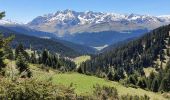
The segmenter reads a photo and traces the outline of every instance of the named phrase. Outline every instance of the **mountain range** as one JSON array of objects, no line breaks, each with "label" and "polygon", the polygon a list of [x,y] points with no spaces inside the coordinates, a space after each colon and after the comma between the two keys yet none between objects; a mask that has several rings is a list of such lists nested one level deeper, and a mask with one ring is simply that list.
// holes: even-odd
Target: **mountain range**
[{"label": "mountain range", "polygon": [[39,16],[37,17],[27,24],[30,27],[34,29],[55,33],[60,36],[62,36],[66,34],[71,34],[87,32],[92,32],[111,31],[118,31],[118,32],[141,29],[146,29],[151,30],[163,25],[170,23],[170,16],[151,16],[147,15],[129,14],[118,14],[114,13],[96,12],[89,11],[85,12],[78,12],[70,10],[65,10],[63,11],[57,11],[56,13],[52,14],[48,14],[43,16]]},{"label": "mountain range", "polygon": [[[42,38],[57,38],[78,44],[84,45],[95,48],[100,48],[99,50],[102,48],[106,47],[109,45],[113,45],[119,42],[138,37],[160,26],[169,24],[170,22],[170,15],[154,16],[147,15],[131,14],[119,14],[115,13],[97,12],[90,11],[82,12],[78,12],[71,10],[65,10],[63,11],[58,11],[55,13],[48,14],[34,18],[33,20],[25,24],[17,23],[18,22],[13,22],[9,20],[2,20],[0,21],[0,25],[11,29],[12,30],[22,33],[25,33],[25,30],[29,30],[30,32],[25,34],[27,34]],[[37,33],[33,31],[42,31]],[[45,32],[42,34],[38,34],[42,32]]]}]

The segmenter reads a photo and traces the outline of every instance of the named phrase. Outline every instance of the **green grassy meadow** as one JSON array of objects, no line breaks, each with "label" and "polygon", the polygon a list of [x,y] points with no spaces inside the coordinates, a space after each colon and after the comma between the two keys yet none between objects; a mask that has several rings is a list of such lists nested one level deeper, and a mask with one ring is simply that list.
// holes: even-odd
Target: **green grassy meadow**
[{"label": "green grassy meadow", "polygon": [[100,78],[93,76],[89,76],[82,74],[81,74],[74,72],[64,73],[60,73],[51,69],[50,68],[48,72],[37,67],[33,65],[31,65],[30,68],[32,69],[33,75],[34,77],[32,78],[43,80],[50,80],[53,82],[51,83],[58,84],[68,86],[72,85],[75,90],[75,92],[79,95],[88,95],[92,94],[94,89],[93,87],[97,84],[101,85],[99,86],[107,85],[105,86],[115,87],[118,91],[119,95],[127,95],[127,94],[131,95],[135,95],[144,96],[145,94],[149,96],[151,99],[152,100],[166,100],[161,94],[157,93],[155,93],[141,89],[137,89],[129,87],[126,87],[117,82],[110,81],[102,78]]}]

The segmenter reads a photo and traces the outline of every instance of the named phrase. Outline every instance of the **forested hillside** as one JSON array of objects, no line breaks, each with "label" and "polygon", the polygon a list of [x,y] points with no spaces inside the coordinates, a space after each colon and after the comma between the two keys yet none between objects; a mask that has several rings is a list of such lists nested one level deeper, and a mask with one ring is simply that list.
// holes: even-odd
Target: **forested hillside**
[{"label": "forested hillside", "polygon": [[[159,91],[170,91],[169,85],[166,85],[170,83],[170,79],[168,78],[170,74],[169,63],[168,64],[169,60],[170,53],[169,55],[170,37],[170,25],[166,25],[156,29],[140,38],[130,42],[122,46],[116,48],[108,52],[103,53],[96,56],[92,58],[92,60],[87,61],[81,65],[78,71],[81,73],[89,74],[92,75],[96,75],[100,77],[106,77],[110,80],[117,81],[119,81],[124,78],[125,84],[131,84],[137,86],[138,86],[144,89],[148,89],[156,92]],[[149,73],[151,75],[147,77],[145,75],[144,68],[149,68],[151,67],[153,68],[157,71]]]},{"label": "forested hillside", "polygon": [[55,41],[55,42],[63,44],[63,45],[72,49],[75,51],[76,51],[82,54],[95,54],[96,52],[96,50],[94,48],[83,45],[82,45],[75,43],[70,42],[65,40],[61,40],[59,37],[58,38],[56,34],[52,33],[44,32],[35,30],[27,27],[28,26],[22,25],[0,25],[0,29],[4,29],[9,30],[14,32],[11,33],[18,34],[29,36],[34,36],[34,37],[47,39]]},{"label": "forested hillside", "polygon": [[73,57],[75,57],[80,55],[82,54],[74,50],[73,49],[66,46],[58,42],[52,40],[39,38],[37,37],[29,36],[22,34],[20,34],[16,32],[11,30],[4,27],[0,27],[0,32],[2,33],[6,36],[15,35],[15,37],[11,44],[14,49],[19,43],[22,43],[26,49],[30,49],[30,47],[34,50],[36,50],[43,51],[45,48],[52,52],[58,53],[64,56]]}]

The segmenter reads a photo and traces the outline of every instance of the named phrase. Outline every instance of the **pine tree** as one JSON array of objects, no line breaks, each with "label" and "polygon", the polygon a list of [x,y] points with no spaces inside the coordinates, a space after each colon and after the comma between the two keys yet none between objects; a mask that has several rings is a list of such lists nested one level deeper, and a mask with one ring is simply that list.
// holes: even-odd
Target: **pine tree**
[{"label": "pine tree", "polygon": [[15,52],[15,58],[16,60],[18,56],[21,52],[22,54],[28,62],[30,59],[29,55],[24,49],[23,45],[21,43],[16,47]]},{"label": "pine tree", "polygon": [[5,50],[5,58],[12,60],[14,59],[14,55],[12,49],[10,47],[6,47]]},{"label": "pine tree", "polygon": [[116,71],[113,76],[113,81],[119,81],[120,79],[120,77]]},{"label": "pine tree", "polygon": [[5,18],[5,12],[0,12],[0,18],[1,20],[4,16]]},{"label": "pine tree", "polygon": [[153,81],[155,77],[155,73],[152,71],[149,76],[148,81],[149,81],[148,84],[148,88],[151,89],[151,86]]},{"label": "pine tree", "polygon": [[[4,43],[3,45],[4,39],[3,41],[3,37],[0,33],[0,71],[4,66],[5,68],[5,65],[3,61],[4,53],[3,54],[3,49]],[[2,11],[0,14],[0,19],[2,19],[5,15],[4,11],[3,13]]]},{"label": "pine tree", "polygon": [[22,53],[19,53],[16,61],[16,64],[19,69],[20,73],[24,72],[22,71],[27,71],[28,67],[28,63],[27,63],[26,59]]},{"label": "pine tree", "polygon": [[23,54],[24,50],[23,45],[21,43],[16,47],[15,52],[15,58],[17,58],[20,52],[21,53]]},{"label": "pine tree", "polygon": [[110,71],[107,76],[108,80],[110,80],[114,81],[112,72]]},{"label": "pine tree", "polygon": [[159,86],[159,91],[163,91],[168,92],[170,91],[170,70],[168,70],[167,73],[163,79],[162,79],[160,87]]},{"label": "pine tree", "polygon": [[140,88],[144,89],[147,88],[146,78],[143,78],[139,79],[139,80],[137,84]]},{"label": "pine tree", "polygon": [[37,61],[35,51],[33,52],[35,53],[31,53],[30,62],[34,64],[38,62]]},{"label": "pine tree", "polygon": [[[0,45],[0,71],[3,67],[5,67],[5,63],[3,61],[4,60],[4,52],[3,52],[3,49],[2,46]],[[1,42],[1,39],[0,42]],[[0,44],[1,44],[1,43]]]},{"label": "pine tree", "polygon": [[130,75],[128,79],[128,83],[131,84],[136,85],[137,81],[137,79],[132,75]]},{"label": "pine tree", "polygon": [[[5,63],[3,61],[5,57],[5,52],[4,51],[7,46],[8,48],[9,43],[13,40],[14,36],[8,37],[9,38],[4,38],[2,34],[0,34],[0,71],[4,66],[5,68]],[[5,16],[5,12],[0,12],[0,19],[1,19]]]},{"label": "pine tree", "polygon": [[48,52],[47,50],[44,50],[42,54],[42,63],[45,64],[46,64],[48,57],[49,57]]},{"label": "pine tree", "polygon": [[157,78],[155,78],[152,83],[151,88],[152,91],[154,92],[158,92],[159,86],[159,84]]},{"label": "pine tree", "polygon": [[170,56],[170,51],[168,47],[167,52],[167,56]]}]

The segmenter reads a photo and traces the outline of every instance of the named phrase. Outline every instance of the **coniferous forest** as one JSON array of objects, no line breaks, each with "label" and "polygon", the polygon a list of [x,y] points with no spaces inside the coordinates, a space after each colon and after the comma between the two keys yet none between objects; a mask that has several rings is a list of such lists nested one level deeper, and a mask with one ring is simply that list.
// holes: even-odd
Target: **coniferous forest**
[{"label": "coniferous forest", "polygon": [[[123,46],[118,47],[108,52],[103,53],[93,57],[92,59],[81,64],[80,69],[79,67],[78,72],[83,73],[89,75],[95,75],[99,77],[104,77],[109,79],[110,80],[115,81],[119,81],[124,80],[123,84],[128,85],[133,85],[136,87],[138,87],[156,92],[161,91],[170,91],[169,89],[170,85],[168,85],[170,81],[169,77],[170,73],[169,64],[169,59],[170,33],[170,25],[166,25],[168,26],[163,26],[152,31],[140,38],[123,45]],[[144,72],[144,68],[149,68],[147,67],[151,67],[156,69],[156,73],[154,72],[150,73],[150,74],[147,78]],[[159,64],[155,61],[159,60],[160,64]]]}]

